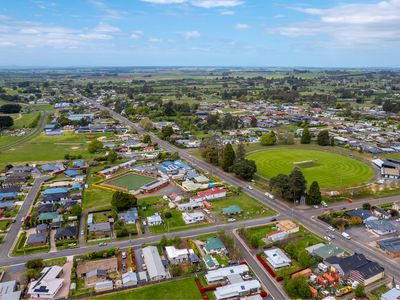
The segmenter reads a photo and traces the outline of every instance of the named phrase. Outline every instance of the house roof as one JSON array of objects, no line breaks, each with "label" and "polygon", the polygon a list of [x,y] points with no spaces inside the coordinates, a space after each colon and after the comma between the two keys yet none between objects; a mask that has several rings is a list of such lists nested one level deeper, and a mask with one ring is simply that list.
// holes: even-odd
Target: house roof
[{"label": "house roof", "polygon": [[63,188],[51,188],[47,189],[42,193],[45,195],[55,194],[60,193],[68,193],[68,188],[67,188],[61,187]]},{"label": "house roof", "polygon": [[356,210],[347,211],[346,214],[351,217],[360,217],[363,221],[371,217],[373,217],[372,213],[368,210],[358,209],[354,209]]},{"label": "house roof", "polygon": [[93,276],[100,277],[106,277],[107,275],[107,271],[105,270],[99,269],[96,269],[92,270],[88,272],[87,271],[86,278],[95,277]]},{"label": "house roof", "polygon": [[243,210],[237,205],[232,205],[222,209],[223,213],[226,214],[230,215],[235,214],[240,214]]},{"label": "house roof", "polygon": [[138,212],[137,208],[131,208],[130,210],[126,211],[125,215],[124,213],[124,218],[125,222],[135,222],[139,219]]},{"label": "house roof", "polygon": [[47,241],[47,234],[41,233],[35,233],[28,236],[27,244],[44,243],[48,242]]},{"label": "house roof", "polygon": [[365,224],[368,228],[375,231],[386,232],[396,232],[398,228],[386,220],[368,220],[370,221],[366,221]]},{"label": "house roof", "polygon": [[225,245],[223,243],[220,239],[221,238],[215,237],[211,237],[209,238],[208,238],[204,247],[207,251],[217,250],[218,251],[222,249],[225,249]]},{"label": "house roof", "polygon": [[387,240],[382,240],[377,242],[379,246],[383,249],[393,253],[400,253],[400,238],[398,237],[394,237],[396,238],[385,239]]},{"label": "house roof", "polygon": [[369,262],[363,265],[356,269],[356,271],[360,272],[362,274],[363,278],[367,279],[372,277],[383,272],[384,272],[384,268],[379,265],[378,263],[369,261]]},{"label": "house roof", "polygon": [[122,275],[122,280],[123,284],[125,284],[131,282],[136,282],[138,281],[137,274],[138,273],[132,272],[128,272],[123,274]]},{"label": "house roof", "polygon": [[56,239],[66,237],[76,237],[78,232],[78,230],[77,226],[68,226],[66,227],[58,228],[56,232],[55,237]]},{"label": "house roof", "polygon": [[48,212],[44,213],[41,213],[38,218],[40,222],[41,221],[46,220],[51,220],[55,219],[59,216],[58,212]]},{"label": "house roof", "polygon": [[147,267],[148,275],[149,273],[150,278],[154,278],[160,276],[164,277],[166,276],[166,272],[161,260],[161,258],[158,252],[157,247],[153,246],[149,246],[142,249],[144,250],[142,250],[144,261]]},{"label": "house roof", "polygon": [[105,231],[111,231],[110,223],[108,222],[104,222],[102,223],[94,223],[88,224],[88,228],[90,232]]},{"label": "house roof", "polygon": [[323,259],[325,259],[332,256],[335,256],[344,252],[344,250],[334,245],[330,244],[326,244],[326,245],[319,247],[318,248],[313,250],[313,254],[318,256],[322,258]]},{"label": "house roof", "polygon": [[352,270],[357,270],[359,269],[364,270],[361,267],[370,263],[371,261],[368,260],[364,255],[359,253],[358,253],[353,254],[353,255],[341,258],[334,256],[326,259],[325,261],[330,264],[335,264],[339,265],[342,270],[345,274],[347,274]]}]

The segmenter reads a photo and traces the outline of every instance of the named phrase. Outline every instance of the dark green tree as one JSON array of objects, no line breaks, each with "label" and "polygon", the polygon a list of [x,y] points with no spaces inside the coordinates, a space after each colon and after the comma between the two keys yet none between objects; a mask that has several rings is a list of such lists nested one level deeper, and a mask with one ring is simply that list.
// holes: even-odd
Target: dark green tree
[{"label": "dark green tree", "polygon": [[75,204],[71,209],[71,213],[73,216],[77,216],[78,218],[81,217],[82,211],[82,209],[80,205],[79,204]]},{"label": "dark green tree", "polygon": [[301,144],[310,144],[311,140],[311,134],[308,128],[309,127],[305,127],[303,130],[301,137]]},{"label": "dark green tree", "polygon": [[363,203],[362,207],[363,207],[364,210],[371,210],[371,204],[367,202],[368,203]]},{"label": "dark green tree", "polygon": [[18,113],[21,111],[21,106],[18,104],[5,104],[0,107],[0,112],[3,113],[7,114]]},{"label": "dark green tree", "polygon": [[164,126],[161,131],[162,137],[163,139],[168,140],[170,139],[171,135],[175,134],[174,133],[174,131],[171,125],[166,125],[168,126]]},{"label": "dark green tree", "polygon": [[322,199],[322,198],[318,182],[317,181],[313,181],[308,191],[306,200],[306,204],[311,205],[317,205],[321,203]]},{"label": "dark green tree", "polygon": [[288,197],[289,189],[289,176],[284,174],[279,174],[276,176],[271,178],[270,182],[270,186],[272,190],[272,192],[280,197],[285,199]]},{"label": "dark green tree", "polygon": [[312,294],[306,279],[304,276],[297,276],[293,278],[288,277],[284,279],[284,283],[283,285],[285,290],[290,297],[294,299],[298,298],[303,299],[310,299],[312,296]]},{"label": "dark green tree", "polygon": [[143,134],[142,141],[143,143],[148,144],[148,145],[152,143],[152,142],[151,138],[149,134],[145,134],[144,136]]},{"label": "dark green tree", "polygon": [[245,159],[246,153],[245,144],[242,142],[241,141],[238,145],[236,152],[236,161],[239,162]]},{"label": "dark green tree", "polygon": [[107,156],[107,161],[111,163],[113,163],[117,160],[118,156],[116,152],[113,150],[109,152]]},{"label": "dark green tree", "polygon": [[318,145],[323,146],[329,146],[331,142],[330,139],[329,131],[327,130],[323,130],[318,133],[317,140]]},{"label": "dark green tree", "polygon": [[137,204],[137,200],[135,196],[124,192],[119,191],[115,191],[112,197],[111,203],[114,209],[119,212],[122,211],[127,210],[132,207],[135,207]]},{"label": "dark green tree", "polygon": [[233,148],[231,144],[229,143],[227,144],[226,144],[222,152],[221,161],[220,160],[220,165],[224,171],[229,171],[230,169],[233,165],[235,161],[235,153]]},{"label": "dark green tree", "polygon": [[361,283],[357,285],[354,291],[355,296],[358,297],[365,297],[366,295],[365,290],[365,286]]},{"label": "dark green tree", "polygon": [[300,200],[301,197],[305,195],[306,187],[306,181],[303,174],[300,170],[299,168],[295,167],[292,171],[289,176],[288,185],[289,183],[289,190],[288,194],[289,196],[289,200],[296,201]]},{"label": "dark green tree", "polygon": [[0,128],[7,128],[13,126],[14,122],[13,123],[13,118],[9,116],[0,116]]},{"label": "dark green tree", "polygon": [[217,165],[219,164],[219,155],[220,149],[215,145],[211,145],[211,144],[209,145],[203,149],[202,154],[206,161],[212,164]]},{"label": "dark green tree", "polygon": [[91,141],[88,145],[88,152],[91,153],[95,153],[103,148],[103,143],[97,140],[95,140]]},{"label": "dark green tree", "polygon": [[246,160],[246,159],[236,163],[231,167],[231,171],[241,178],[246,180],[250,180],[253,179],[254,174],[257,172],[257,168],[255,162],[252,160]]}]

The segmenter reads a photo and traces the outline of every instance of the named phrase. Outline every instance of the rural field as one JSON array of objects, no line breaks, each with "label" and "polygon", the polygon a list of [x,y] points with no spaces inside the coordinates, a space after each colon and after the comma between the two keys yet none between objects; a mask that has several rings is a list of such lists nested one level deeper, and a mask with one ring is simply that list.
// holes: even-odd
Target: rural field
[{"label": "rural field", "polygon": [[364,183],[373,178],[374,174],[373,170],[367,165],[359,161],[338,154],[314,150],[294,149],[279,149],[257,152],[249,155],[247,158],[255,161],[257,165],[258,174],[267,178],[273,177],[281,173],[285,174],[289,174],[295,166],[300,168],[307,180],[308,184],[315,180],[318,181],[321,187],[329,187],[352,186]]}]

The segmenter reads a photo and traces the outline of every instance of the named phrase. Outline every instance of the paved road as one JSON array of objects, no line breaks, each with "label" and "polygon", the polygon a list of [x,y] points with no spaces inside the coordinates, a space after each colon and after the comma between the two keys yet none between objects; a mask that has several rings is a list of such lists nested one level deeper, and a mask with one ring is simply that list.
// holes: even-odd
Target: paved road
[{"label": "paved road", "polygon": [[47,114],[46,110],[45,112],[44,110],[43,113],[38,127],[37,127],[31,132],[27,135],[16,141],[0,147],[0,150],[5,150],[15,146],[31,139],[37,135],[41,132],[42,132],[46,124]]},{"label": "paved road", "polygon": [[[230,174],[224,172],[220,169],[190,155],[186,150],[178,148],[165,141],[162,140],[155,135],[151,134],[153,140],[168,151],[179,153],[180,157],[186,160],[191,164],[218,177],[233,186],[242,187],[244,192],[280,212],[281,216],[295,220],[303,224],[311,231],[321,236],[325,235],[328,229],[328,225],[318,220],[313,218],[308,214],[290,207],[283,202],[269,199],[260,191],[256,189],[247,189],[248,183]],[[353,240],[347,240],[338,235],[335,241],[336,245],[351,253],[360,252],[372,260],[381,263],[387,275],[392,276],[399,280],[400,278],[400,271],[399,264],[390,259],[389,257],[382,253],[372,249],[368,246]],[[108,111],[114,118],[137,130],[139,134],[148,133],[134,123],[108,108],[91,101],[97,108]]]},{"label": "paved road", "polygon": [[22,225],[21,219],[27,215],[40,190],[41,184],[49,177],[42,176],[35,179],[33,185],[29,191],[16,217],[16,222],[12,224],[5,238],[0,246],[0,257],[4,257],[8,256],[9,252],[10,252]]}]

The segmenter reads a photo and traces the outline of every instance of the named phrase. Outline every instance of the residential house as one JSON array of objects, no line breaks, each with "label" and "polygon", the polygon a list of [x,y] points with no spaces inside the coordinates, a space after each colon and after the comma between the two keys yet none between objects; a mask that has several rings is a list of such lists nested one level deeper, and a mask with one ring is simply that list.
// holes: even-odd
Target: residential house
[{"label": "residential house", "polygon": [[122,281],[123,287],[129,287],[136,286],[138,283],[138,278],[137,273],[133,272],[129,271],[131,272],[123,273],[122,276]]},{"label": "residential house", "polygon": [[239,275],[247,274],[249,272],[249,268],[246,264],[243,264],[239,265],[230,266],[222,268],[221,268],[214,270],[210,271],[209,270],[205,276],[205,278],[208,284],[212,284],[216,282],[223,281],[230,276],[238,274]]},{"label": "residential house", "polygon": [[279,230],[286,232],[290,234],[295,233],[299,231],[299,225],[294,222],[290,220],[282,220],[277,223],[276,226]]},{"label": "residential house", "polygon": [[236,205],[232,205],[225,208],[222,208],[223,215],[224,214],[229,216],[241,214],[244,211],[239,207],[241,206]]},{"label": "residential house", "polygon": [[379,235],[385,235],[397,232],[397,227],[390,223],[389,221],[385,220],[370,220],[365,222],[365,226],[370,230]]},{"label": "residential house", "polygon": [[167,258],[171,264],[179,264],[185,262],[189,260],[189,253],[188,249],[178,249],[173,246],[166,246],[165,249]]},{"label": "residential house", "polygon": [[97,293],[105,291],[108,291],[113,289],[113,281],[109,280],[104,281],[95,283],[94,288],[94,289]]},{"label": "residential house", "polygon": [[396,238],[384,239],[386,240],[377,241],[377,244],[379,248],[383,250],[387,254],[391,257],[394,258],[400,257],[400,237],[394,237]]},{"label": "residential house", "polygon": [[204,213],[200,212],[186,213],[185,211],[183,214],[182,212],[182,217],[186,225],[187,224],[192,224],[203,221],[205,218],[205,217]]},{"label": "residential house", "polygon": [[160,215],[156,212],[154,215],[147,217],[147,222],[148,226],[154,226],[159,225],[163,223],[163,221]]},{"label": "residential house", "polygon": [[123,213],[119,214],[119,218],[124,220],[125,224],[135,224],[139,219],[138,211],[136,207],[134,208],[132,208],[127,211]]},{"label": "residential house", "polygon": [[35,298],[54,299],[61,288],[63,286],[64,280],[61,276],[63,273],[63,268],[59,266],[53,266],[51,267],[47,267],[42,270],[41,274],[42,274],[40,278],[30,283],[29,288],[27,293],[31,298]]},{"label": "residential house", "polygon": [[219,264],[218,260],[211,255],[205,255],[203,258],[203,260],[206,266],[207,270],[211,270],[218,269],[220,265]]},{"label": "residential house", "polygon": [[339,272],[341,275],[349,278],[365,285],[366,286],[384,277],[384,268],[377,263],[369,260],[362,254],[356,253],[353,255],[341,258],[334,256],[329,258],[324,261],[325,264],[330,267],[331,271]]},{"label": "residential house", "polygon": [[362,221],[364,223],[367,221],[374,220],[378,220],[378,218],[372,215],[372,213],[368,210],[358,209],[354,209],[356,210],[346,211],[348,212],[344,213],[350,217],[359,217]]},{"label": "residential house", "polygon": [[29,247],[34,247],[39,246],[46,245],[48,241],[48,234],[42,233],[33,233],[31,234],[30,234],[26,242],[26,245]]},{"label": "residential house", "polygon": [[394,287],[385,293],[381,295],[380,300],[396,300],[400,299],[400,289],[398,287]]},{"label": "residential house", "polygon": [[205,200],[211,200],[225,197],[226,195],[226,190],[218,187],[214,187],[204,191],[198,192],[197,195],[190,198],[191,201],[195,199],[198,200],[204,201]]},{"label": "residential house", "polygon": [[261,290],[261,285],[259,281],[254,279],[255,280],[243,281],[242,281],[223,286],[219,287],[218,286],[214,292],[215,297],[217,300],[232,299],[236,299],[251,295],[257,293]]},{"label": "residential house", "polygon": [[90,234],[97,235],[111,235],[111,232],[112,230],[109,222],[104,222],[100,223],[92,223],[88,224],[88,229]]},{"label": "residential house", "polygon": [[78,227],[76,226],[65,226],[67,227],[58,228],[55,234],[55,239],[56,241],[72,239],[76,239],[78,234]]},{"label": "residential house", "polygon": [[282,231],[278,230],[270,233],[267,233],[267,239],[271,241],[272,242],[278,241],[286,239],[289,235],[289,233],[285,231]]},{"label": "residential house", "polygon": [[169,181],[167,180],[161,179],[159,180],[155,180],[140,187],[140,188],[143,192],[144,193],[152,193],[161,189],[169,185]]},{"label": "residential house", "polygon": [[40,233],[47,234],[48,236],[49,232],[49,225],[45,223],[43,223],[36,226],[36,233]]},{"label": "residential house", "polygon": [[204,251],[208,254],[212,254],[214,253],[219,254],[224,253],[227,251],[225,246],[221,240],[217,237],[212,237],[208,238],[204,246],[203,247]]},{"label": "residential house", "polygon": [[344,250],[332,244],[325,244],[327,245],[323,245],[314,249],[311,254],[313,256],[318,257],[324,260],[328,258],[333,256],[342,257],[344,256]]},{"label": "residential house", "polygon": [[158,252],[157,247],[153,246],[148,246],[142,249],[142,251],[143,258],[145,265],[146,265],[148,274],[151,281],[155,281],[165,279],[167,276],[167,274],[163,264],[160,256]]},{"label": "residential house", "polygon": [[274,269],[278,269],[283,267],[290,266],[291,263],[291,259],[280,249],[278,248],[274,248],[269,250],[264,251],[265,256],[267,260]]},{"label": "residential house", "polygon": [[87,286],[92,286],[99,282],[101,282],[106,281],[107,277],[108,274],[106,270],[99,269],[95,269],[86,273],[85,280]]},{"label": "residential house", "polygon": [[17,284],[15,280],[11,280],[13,281],[0,282],[0,300],[19,300],[21,297],[21,291],[17,291]]}]

